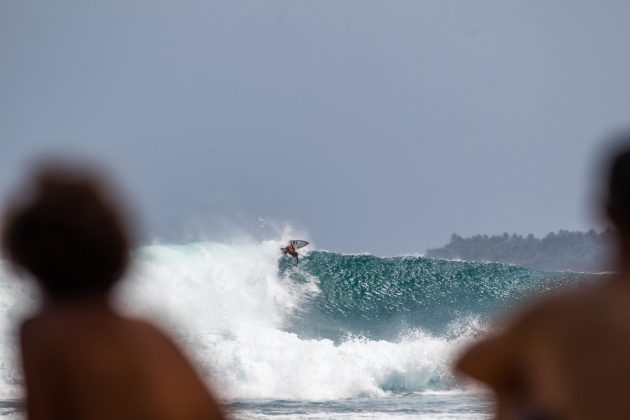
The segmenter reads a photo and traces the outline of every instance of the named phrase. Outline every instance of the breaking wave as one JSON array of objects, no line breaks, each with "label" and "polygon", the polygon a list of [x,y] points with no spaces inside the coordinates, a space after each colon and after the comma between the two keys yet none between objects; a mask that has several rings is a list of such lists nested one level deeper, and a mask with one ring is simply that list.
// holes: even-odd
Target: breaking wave
[{"label": "breaking wave", "polygon": [[[449,370],[453,356],[467,343],[487,328],[492,315],[532,295],[572,284],[585,276],[572,273],[546,273],[500,264],[442,261],[416,257],[381,258],[368,255],[347,255],[318,251],[306,252],[298,265],[279,254],[280,240],[238,245],[206,242],[177,245],[152,245],[138,249],[130,276],[117,293],[117,303],[124,311],[154,318],[177,339],[220,394],[227,399],[288,399],[321,400],[462,389]],[[0,330],[8,338],[12,327],[34,302],[32,289],[23,283],[9,278],[6,270],[0,267],[0,309],[4,315]],[[15,347],[14,341],[0,350],[1,397],[13,396],[22,385],[11,350]]]}]

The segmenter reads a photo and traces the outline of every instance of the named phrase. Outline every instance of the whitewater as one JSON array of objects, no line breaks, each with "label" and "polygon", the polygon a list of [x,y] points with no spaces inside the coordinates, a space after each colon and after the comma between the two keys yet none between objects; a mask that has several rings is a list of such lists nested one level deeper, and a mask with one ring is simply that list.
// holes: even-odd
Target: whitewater
[{"label": "whitewater", "polygon": [[[243,243],[198,242],[185,244],[155,244],[135,250],[132,268],[114,295],[118,308],[131,315],[151,318],[169,332],[195,363],[204,378],[226,404],[233,418],[345,418],[487,418],[490,408],[485,393],[451,374],[451,363],[464,346],[493,327],[493,320],[510,308],[524,304],[533,296],[581,283],[587,276],[574,273],[547,273],[501,264],[433,260],[421,257],[379,257],[368,255],[349,255],[313,250],[304,252],[298,266],[279,252],[283,240]],[[21,279],[2,262],[0,266],[0,331],[4,340],[0,352],[0,415],[8,419],[23,419],[21,378],[16,355],[15,326],[35,307],[38,295],[30,281]]]}]

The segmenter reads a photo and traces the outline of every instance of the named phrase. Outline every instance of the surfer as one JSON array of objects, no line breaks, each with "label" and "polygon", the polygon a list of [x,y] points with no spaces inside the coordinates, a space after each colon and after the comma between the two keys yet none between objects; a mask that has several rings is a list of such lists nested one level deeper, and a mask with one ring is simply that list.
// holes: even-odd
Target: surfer
[{"label": "surfer", "polygon": [[284,254],[288,254],[294,258],[295,258],[297,264],[299,261],[299,256],[292,243],[289,243],[286,248],[282,248]]},{"label": "surfer", "polygon": [[281,248],[284,255],[289,255],[293,257],[296,261],[296,265],[299,264],[299,256],[297,250],[309,244],[307,241],[299,240],[290,240],[286,247]]}]

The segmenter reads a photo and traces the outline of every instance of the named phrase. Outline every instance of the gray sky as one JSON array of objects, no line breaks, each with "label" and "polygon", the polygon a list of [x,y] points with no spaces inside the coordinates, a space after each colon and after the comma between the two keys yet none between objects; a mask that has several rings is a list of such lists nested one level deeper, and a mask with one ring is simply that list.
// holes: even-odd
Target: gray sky
[{"label": "gray sky", "polygon": [[514,232],[544,234],[551,230],[589,228],[595,221],[588,199],[594,159],[604,136],[630,122],[630,1],[383,0],[337,1],[256,0],[246,1],[149,0],[69,1],[0,0],[0,194],[4,195],[23,171],[25,163],[43,153],[86,155],[110,168],[133,197],[149,236],[184,241],[196,228],[211,235],[220,221],[256,231],[259,217],[280,224],[288,222],[309,234],[318,246],[338,251],[392,254],[419,251],[445,243],[453,231],[461,234]]}]

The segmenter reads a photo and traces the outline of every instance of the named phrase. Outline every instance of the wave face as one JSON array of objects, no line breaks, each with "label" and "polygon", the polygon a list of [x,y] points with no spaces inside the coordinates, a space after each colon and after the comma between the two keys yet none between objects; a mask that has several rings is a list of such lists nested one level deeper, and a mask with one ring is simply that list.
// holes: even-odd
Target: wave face
[{"label": "wave face", "polygon": [[[220,394],[229,399],[287,399],[320,400],[360,397],[376,397],[402,393],[463,391],[449,372],[449,365],[457,351],[487,327],[489,317],[532,295],[580,282],[584,276],[568,273],[543,273],[506,265],[432,260],[419,257],[380,258],[367,255],[346,255],[316,251],[304,254],[297,267],[291,259],[279,256],[280,240],[236,245],[204,242],[181,245],[152,245],[137,250],[133,271],[117,293],[117,303],[124,311],[154,318],[178,340]],[[0,269],[0,310],[7,312],[34,300],[31,294],[12,281]],[[7,345],[0,353],[0,377],[3,387],[0,396],[21,383]]]},{"label": "wave face", "polygon": [[294,281],[306,282],[315,277],[320,293],[309,300],[303,313],[297,315],[295,329],[310,336],[325,336],[337,340],[350,332],[368,337],[392,339],[408,330],[417,328],[440,335],[445,333],[453,321],[473,317],[483,319],[515,304],[522,304],[534,295],[547,293],[554,289],[571,285],[587,276],[569,272],[555,273],[542,272],[504,264],[437,260],[420,257],[405,257],[381,258],[369,255],[343,255],[327,252],[312,252],[302,260],[299,268],[286,258],[280,262],[281,272]]}]

